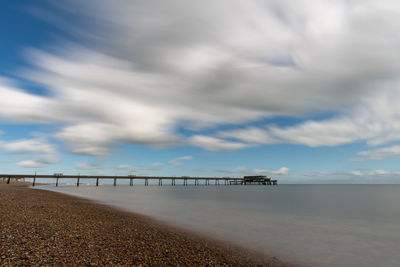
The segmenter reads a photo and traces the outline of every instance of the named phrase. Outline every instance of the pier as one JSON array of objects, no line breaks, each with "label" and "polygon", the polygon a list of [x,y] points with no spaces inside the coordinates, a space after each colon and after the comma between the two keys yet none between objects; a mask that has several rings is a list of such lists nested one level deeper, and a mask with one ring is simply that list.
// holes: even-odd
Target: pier
[{"label": "pier", "polygon": [[[123,176],[117,175],[113,176],[85,175],[67,175],[60,173],[55,173],[51,175],[47,174],[0,174],[0,179],[1,179],[9,184],[11,180],[18,181],[28,179],[32,179],[32,186],[36,186],[37,179],[50,179],[54,181],[56,186],[58,186],[61,180],[71,180],[76,182],[76,186],[80,186],[82,179],[91,179],[96,181],[94,185],[99,186],[99,181],[105,179],[113,180],[113,185],[117,186],[119,180],[129,180],[129,185],[133,187],[134,181],[143,180],[145,186],[149,186],[149,180],[153,180],[157,182],[156,185],[161,186],[170,182],[170,185],[174,186],[178,183],[184,186],[189,186],[189,181],[193,182],[190,184],[195,186],[204,185],[208,185],[213,184],[217,186],[220,185],[277,185],[277,181],[265,176],[244,176],[243,178],[231,177],[198,177],[184,176],[178,177],[156,176],[141,176],[131,175]],[[211,183],[212,180],[215,183]]]},{"label": "pier", "polygon": [[243,179],[230,181],[230,184],[233,185],[277,185],[277,180],[272,180],[271,178],[264,176],[244,176]]}]

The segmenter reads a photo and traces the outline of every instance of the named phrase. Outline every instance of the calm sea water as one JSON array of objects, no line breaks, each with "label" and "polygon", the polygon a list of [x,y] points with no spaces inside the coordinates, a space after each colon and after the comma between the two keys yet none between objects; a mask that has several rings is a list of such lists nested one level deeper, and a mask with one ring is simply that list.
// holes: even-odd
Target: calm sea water
[{"label": "calm sea water", "polygon": [[45,186],[46,189],[83,197],[156,218],[185,228],[194,230],[259,251],[259,252],[311,266],[400,266],[400,185],[290,185],[268,186],[162,186],[99,186],[80,186],[80,187],[70,186]]}]

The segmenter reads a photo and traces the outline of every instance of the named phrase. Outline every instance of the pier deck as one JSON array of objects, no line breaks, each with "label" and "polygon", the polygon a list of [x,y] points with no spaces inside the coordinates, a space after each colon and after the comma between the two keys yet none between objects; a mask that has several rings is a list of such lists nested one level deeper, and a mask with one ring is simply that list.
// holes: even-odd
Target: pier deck
[{"label": "pier deck", "polygon": [[85,175],[67,175],[60,173],[56,173],[51,175],[47,174],[0,174],[0,178],[7,182],[9,184],[11,180],[32,179],[32,186],[35,186],[37,179],[53,179],[57,187],[62,179],[75,180],[78,187],[81,183],[82,179],[96,179],[96,186],[99,186],[99,181],[103,179],[109,179],[113,180],[113,185],[116,186],[118,180],[129,180],[129,185],[133,186],[135,180],[139,180],[144,181],[145,186],[149,186],[149,180],[158,180],[158,185],[162,187],[164,181],[170,181],[172,186],[176,186],[176,181],[180,181],[182,185],[187,186],[189,181],[194,182],[193,185],[201,185],[201,181],[203,185],[210,185],[210,181],[214,181],[215,186],[216,185],[277,185],[277,180],[273,180],[264,176],[244,176],[243,178],[231,177],[197,177],[183,176],[179,177],[157,176],[141,176],[131,175],[125,176],[117,175],[113,176]]}]

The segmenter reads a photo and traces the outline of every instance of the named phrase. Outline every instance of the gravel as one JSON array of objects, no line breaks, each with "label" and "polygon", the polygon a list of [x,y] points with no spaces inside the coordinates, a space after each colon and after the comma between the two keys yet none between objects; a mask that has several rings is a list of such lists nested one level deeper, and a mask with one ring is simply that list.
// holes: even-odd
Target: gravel
[{"label": "gravel", "polygon": [[47,191],[31,189],[22,183],[16,183],[8,184],[0,183],[0,266],[65,266],[190,266],[287,266],[274,257],[265,257],[250,251],[183,231],[137,214],[122,211],[87,200]]}]

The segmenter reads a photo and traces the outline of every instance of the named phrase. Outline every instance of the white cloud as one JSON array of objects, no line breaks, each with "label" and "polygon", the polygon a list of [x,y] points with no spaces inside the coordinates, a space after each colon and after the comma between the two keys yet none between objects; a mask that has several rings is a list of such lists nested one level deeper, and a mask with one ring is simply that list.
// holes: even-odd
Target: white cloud
[{"label": "white cloud", "polygon": [[[60,123],[61,127],[56,136],[70,144],[71,152],[99,156],[109,156],[115,143],[131,143],[165,147],[183,145],[199,146],[212,151],[238,149],[262,144],[291,143],[312,146],[332,146],[365,140],[371,146],[400,140],[400,112],[396,100],[400,95],[400,60],[398,32],[400,6],[397,2],[361,1],[327,1],[307,0],[301,5],[291,1],[251,1],[227,0],[190,3],[179,0],[173,0],[166,3],[155,1],[124,1],[116,5],[107,1],[72,1],[63,4],[60,10],[73,10],[76,15],[93,21],[94,28],[71,21],[65,30],[82,40],[82,44],[56,43],[60,50],[46,51],[32,50],[28,52],[35,67],[24,71],[21,75],[50,89],[48,94],[40,96],[28,93],[7,82],[0,81],[0,116],[3,120],[21,123]],[[304,117],[319,112],[336,114],[334,118],[317,121],[309,121],[288,127],[270,126],[218,133],[218,126],[229,124],[241,125],[267,117],[280,116]],[[197,134],[185,138],[177,132],[180,127],[193,130],[211,129],[210,136]]]},{"label": "white cloud", "polygon": [[[54,119],[56,109],[53,101],[44,97],[32,95],[25,92],[17,88],[13,85],[6,81],[0,77],[0,118],[9,121],[16,123],[26,123],[41,122],[50,121]],[[50,110],[53,112],[48,112]]]},{"label": "white cloud", "polygon": [[362,175],[361,171],[357,170],[356,171],[352,171],[351,174],[357,176],[361,176]]},{"label": "white cloud", "polygon": [[40,168],[44,166],[44,163],[40,162],[36,160],[23,160],[25,161],[21,161],[17,163],[17,165],[25,168]]},{"label": "white cloud", "polygon": [[287,175],[289,172],[289,168],[285,167],[281,167],[280,169],[273,171],[271,171],[271,173],[279,175]]},{"label": "white cloud", "polygon": [[[228,131],[223,131],[220,135],[241,141],[259,144],[269,144],[284,143],[305,145],[310,147],[329,146],[334,146],[363,141],[371,146],[380,145],[400,140],[400,107],[396,104],[396,100],[400,95],[400,82],[390,84],[386,86],[384,92],[380,91],[372,95],[368,99],[360,100],[347,114],[328,119],[315,121],[311,120],[294,125],[284,127],[274,126],[268,126],[257,128],[253,127],[245,129]],[[381,153],[386,153],[384,149]]]},{"label": "white cloud", "polygon": [[285,167],[282,167],[276,170],[258,169],[254,169],[253,172],[255,174],[264,174],[281,175],[287,175],[289,172],[289,168]]},{"label": "white cloud", "polygon": [[47,142],[45,138],[39,138],[37,139],[23,139],[6,142],[4,141],[0,141],[0,150],[13,154],[17,154],[25,156],[33,157],[33,159],[24,160],[17,163],[17,165],[28,168],[42,167],[49,164],[53,164],[58,162],[59,158],[55,146]]},{"label": "white cloud", "polygon": [[371,150],[362,151],[357,153],[358,158],[352,159],[355,160],[378,160],[387,158],[392,157],[399,157],[400,155],[400,146],[398,145],[393,145],[395,146],[381,148],[377,149]]},{"label": "white cloud", "polygon": [[223,138],[232,138],[240,140],[247,143],[260,144],[273,144],[279,142],[278,140],[277,140],[270,134],[266,131],[262,129],[254,127],[249,127],[251,128],[242,129],[227,131],[222,131],[218,133],[219,136]]},{"label": "white cloud", "polygon": [[191,160],[194,158],[191,156],[183,156],[181,157],[180,157],[173,159],[169,161],[169,164],[175,167],[177,167],[183,165],[182,161],[186,161]]},{"label": "white cloud", "polygon": [[226,140],[214,137],[202,135],[196,135],[189,138],[189,144],[195,145],[211,151],[232,150],[246,148],[252,146],[250,145],[245,143],[237,142],[226,141]]},{"label": "white cloud", "polygon": [[261,169],[257,168],[252,170],[248,168],[245,166],[239,166],[234,169],[230,170],[226,170],[222,169],[223,170],[216,170],[219,172],[226,173],[230,173],[240,175],[285,175],[289,174],[289,168],[288,168],[284,166],[276,170]]},{"label": "white cloud", "polygon": [[92,170],[97,169],[100,167],[96,164],[92,164],[86,163],[81,162],[83,163],[78,163],[74,166],[78,169],[81,170]]},{"label": "white cloud", "polygon": [[51,154],[55,153],[55,149],[53,145],[46,143],[43,142],[39,140],[29,139],[23,139],[19,140],[13,141],[7,143],[2,141],[0,141],[0,149],[10,153],[36,153]]}]

